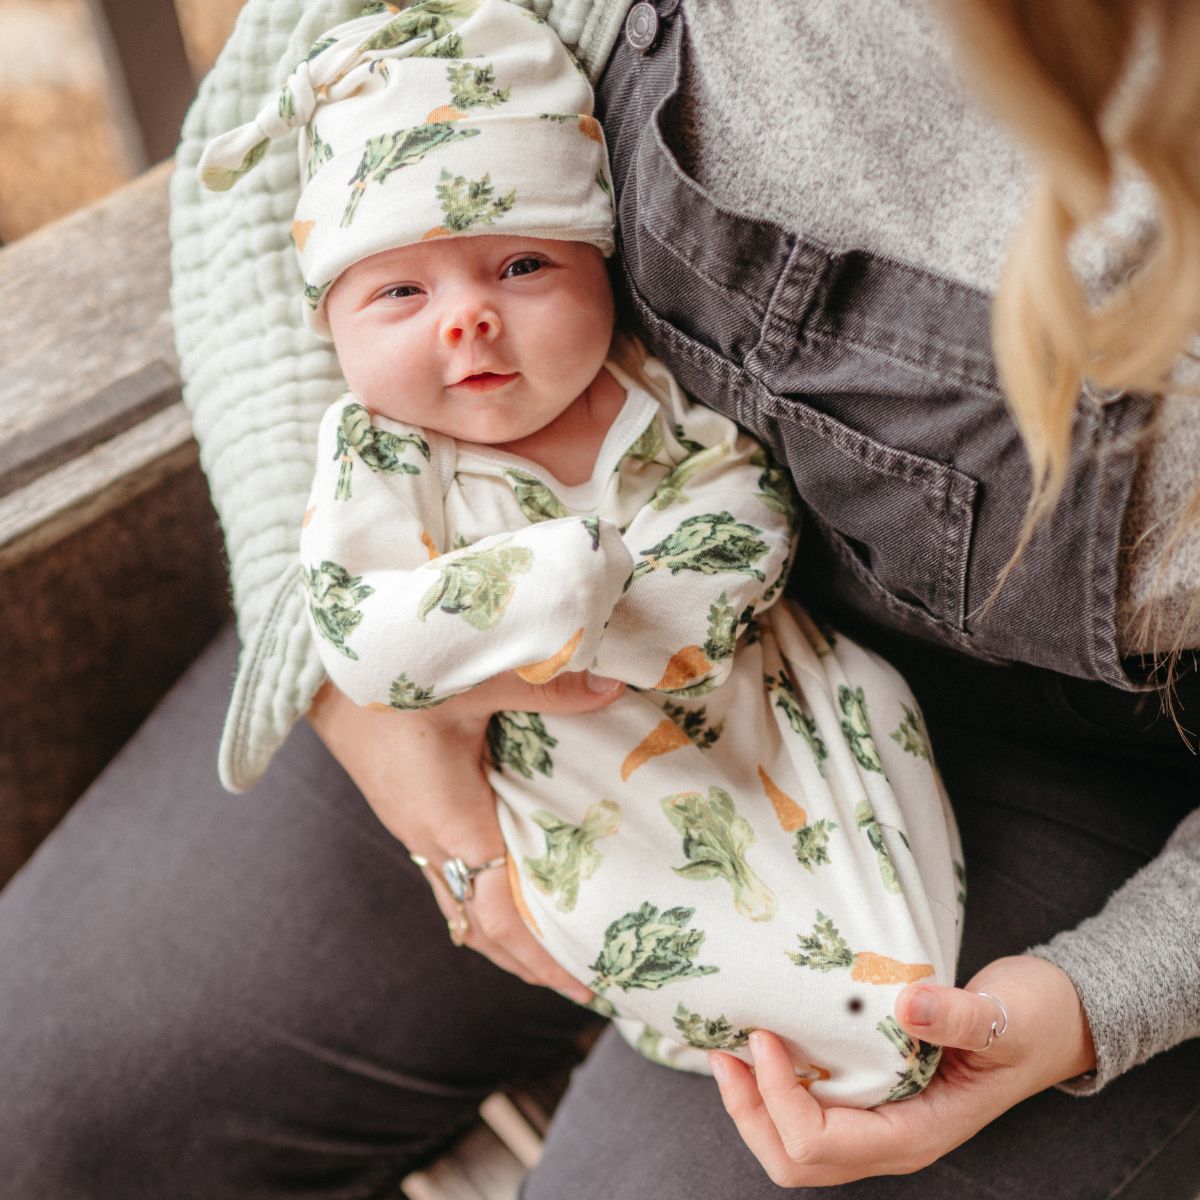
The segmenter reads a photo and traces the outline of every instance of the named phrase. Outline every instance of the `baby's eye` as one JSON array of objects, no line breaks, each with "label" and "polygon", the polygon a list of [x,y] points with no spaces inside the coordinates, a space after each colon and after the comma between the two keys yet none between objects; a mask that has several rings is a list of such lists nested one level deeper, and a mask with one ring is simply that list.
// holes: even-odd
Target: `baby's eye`
[{"label": "baby's eye", "polygon": [[544,261],[535,257],[526,257],[514,261],[507,266],[503,273],[503,277],[512,277],[531,274],[541,269],[546,265]]},{"label": "baby's eye", "polygon": [[380,298],[393,299],[409,298],[421,294],[421,289],[415,285],[394,285],[382,290],[379,294]]}]

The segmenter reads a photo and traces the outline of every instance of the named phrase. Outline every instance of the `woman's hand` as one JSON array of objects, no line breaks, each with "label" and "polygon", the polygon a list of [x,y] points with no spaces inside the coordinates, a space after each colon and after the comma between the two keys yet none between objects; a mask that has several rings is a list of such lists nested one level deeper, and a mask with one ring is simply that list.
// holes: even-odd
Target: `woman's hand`
[{"label": "woman's hand", "polygon": [[[429,860],[433,892],[448,921],[457,918],[455,903],[439,876],[442,862],[457,856],[472,865],[486,862],[506,852],[495,813],[495,800],[483,770],[486,728],[493,712],[508,710],[582,714],[604,707],[622,692],[623,684],[582,673],[561,675],[544,686],[530,685],[511,673],[496,677],[432,709],[407,712],[371,710],[357,706],[328,682],[318,693],[308,713],[309,722],[364,795],[380,822],[412,852]],[[467,905],[469,928],[464,943],[528,982],[553,988],[583,1003],[592,994],[557,964],[527,929],[514,906],[505,870],[491,869],[476,876],[474,897]]]},{"label": "woman's hand", "polygon": [[[937,1074],[925,1091],[912,1099],[871,1109],[822,1108],[795,1077],[789,1056],[778,1038],[761,1030],[750,1035],[755,1071],[731,1056],[715,1052],[710,1057],[726,1109],[773,1182],[782,1187],[832,1186],[870,1176],[913,1173],[943,1156],[1018,1102],[1056,1083],[1093,1069],[1096,1058],[1086,1018],[1070,979],[1057,966],[1031,955],[999,959],[983,969],[962,989],[922,984],[910,984],[897,998],[895,1017],[910,1035],[946,1047]],[[1001,1025],[999,1008],[976,992],[985,991],[1003,1001],[1009,1019],[1006,1032],[983,1051],[993,1020]]]}]

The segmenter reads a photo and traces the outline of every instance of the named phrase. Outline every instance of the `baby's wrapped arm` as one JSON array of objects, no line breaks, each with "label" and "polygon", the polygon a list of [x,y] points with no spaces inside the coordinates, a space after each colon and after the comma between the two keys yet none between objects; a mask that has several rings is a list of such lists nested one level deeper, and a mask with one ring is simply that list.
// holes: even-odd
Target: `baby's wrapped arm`
[{"label": "baby's wrapped arm", "polygon": [[790,484],[758,445],[723,415],[687,404],[662,447],[673,464],[653,496],[623,531],[635,564],[629,590],[616,606],[593,670],[640,687],[675,692],[718,685],[730,671],[736,638],[753,614],[773,603],[784,587],[793,539],[795,504]]},{"label": "baby's wrapped arm", "polygon": [[318,441],[318,465],[300,546],[309,612],[323,662],[333,682],[355,702],[407,709],[430,707],[499,673],[515,669],[530,682],[544,683],[563,670],[582,670],[590,664],[604,627],[634,566],[615,526],[590,519],[569,518],[547,521],[448,551],[441,480],[436,455],[421,432],[371,415],[350,396],[331,407],[322,423]]}]

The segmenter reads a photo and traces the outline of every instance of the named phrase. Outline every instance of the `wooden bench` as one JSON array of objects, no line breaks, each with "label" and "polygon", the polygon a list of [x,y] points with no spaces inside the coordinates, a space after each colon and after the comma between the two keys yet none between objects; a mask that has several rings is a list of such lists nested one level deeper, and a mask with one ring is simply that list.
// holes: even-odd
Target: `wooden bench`
[{"label": "wooden bench", "polygon": [[[227,618],[229,608],[221,539],[182,400],[168,307],[167,164],[154,169],[110,198],[0,250],[0,606],[0,660],[6,668],[0,684],[0,885],[21,865]],[[566,1080],[558,1077],[509,1096],[495,1094],[481,1108],[481,1123],[437,1163],[402,1184],[408,1200],[514,1200],[522,1173],[539,1155],[543,1131]]]}]

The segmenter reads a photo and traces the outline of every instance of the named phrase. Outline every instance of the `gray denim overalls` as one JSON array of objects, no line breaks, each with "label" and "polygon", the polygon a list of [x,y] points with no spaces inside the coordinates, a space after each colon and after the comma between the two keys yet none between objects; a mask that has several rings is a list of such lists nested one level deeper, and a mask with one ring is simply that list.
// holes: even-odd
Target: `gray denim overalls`
[{"label": "gray denim overalls", "polygon": [[686,51],[684,10],[670,2],[657,46],[641,54],[623,37],[598,90],[620,212],[619,289],[627,314],[691,394],[749,428],[790,469],[808,515],[793,579],[799,596],[843,626],[907,634],[966,652],[977,659],[1031,663],[1076,676],[1129,687],[1117,650],[1115,620],[1119,539],[1136,457],[1132,444],[1151,411],[1143,399],[1123,397],[1104,403],[1085,395],[1079,401],[1073,468],[1054,518],[1037,534],[989,609],[984,606],[1016,543],[1030,484],[1026,456],[998,385],[990,349],[990,297],[965,285],[862,252],[838,252],[770,223],[724,212],[681,168],[670,144]]}]

